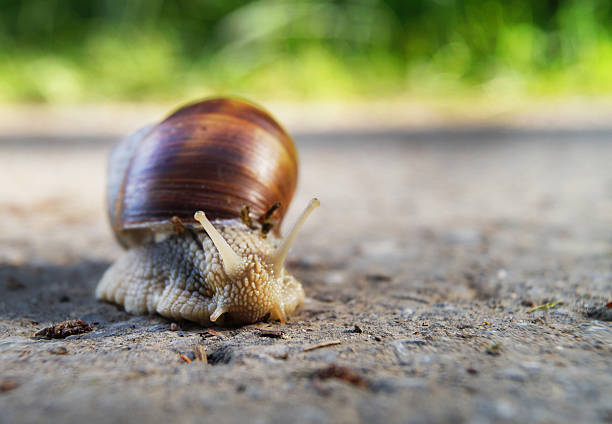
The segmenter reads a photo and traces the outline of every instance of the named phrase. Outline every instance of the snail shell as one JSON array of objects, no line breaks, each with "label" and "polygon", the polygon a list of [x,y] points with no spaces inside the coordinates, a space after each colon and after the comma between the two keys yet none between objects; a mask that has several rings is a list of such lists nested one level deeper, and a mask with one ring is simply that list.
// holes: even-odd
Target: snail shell
[{"label": "snail shell", "polygon": [[253,216],[261,216],[277,202],[281,205],[275,213],[277,231],[286,212],[296,187],[298,167],[297,151],[291,137],[268,113],[249,103],[240,100],[219,98],[195,103],[179,109],[157,125],[143,128],[116,147],[112,153],[109,167],[108,204],[110,221],[116,235],[124,245],[138,243],[152,231],[170,229],[172,217],[177,217],[186,225],[192,227],[195,223],[193,211],[203,209],[210,220],[239,218],[242,207],[247,206]]},{"label": "snail shell", "polygon": [[[110,155],[107,191],[108,214],[117,239],[129,250],[105,273],[96,290],[96,296],[100,299],[120,304],[131,313],[158,313],[169,318],[190,320],[202,323],[247,323],[269,318],[284,321],[287,315],[300,305],[304,297],[302,285],[284,270],[283,264],[290,246],[306,217],[319,203],[314,199],[285,240],[278,239],[280,225],[295,190],[298,168],[297,152],[291,137],[266,111],[243,100],[218,98],[194,103],[179,109],[158,124],[145,127],[121,142]],[[253,223],[251,216],[259,219],[260,226]],[[273,233],[266,234],[273,224]]]}]

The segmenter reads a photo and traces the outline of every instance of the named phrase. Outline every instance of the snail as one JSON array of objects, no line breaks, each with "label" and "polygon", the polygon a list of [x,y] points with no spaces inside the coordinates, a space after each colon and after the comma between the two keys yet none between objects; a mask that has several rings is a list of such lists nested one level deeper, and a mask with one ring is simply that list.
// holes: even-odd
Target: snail
[{"label": "snail", "polygon": [[285,270],[284,261],[297,234],[307,217],[320,203],[316,198],[312,200],[285,239],[280,238],[280,225],[295,190],[298,164],[296,148],[290,136],[268,113],[256,105],[238,99],[216,98],[190,104],[179,109],[158,124],[145,127],[121,142],[112,150],[109,160],[107,191],[108,215],[117,240],[127,250],[103,275],[96,289],[96,298],[123,306],[127,312],[136,314],[155,313],[171,319],[193,321],[204,325],[219,324],[246,324],[268,319],[283,322],[304,300],[302,284]]}]

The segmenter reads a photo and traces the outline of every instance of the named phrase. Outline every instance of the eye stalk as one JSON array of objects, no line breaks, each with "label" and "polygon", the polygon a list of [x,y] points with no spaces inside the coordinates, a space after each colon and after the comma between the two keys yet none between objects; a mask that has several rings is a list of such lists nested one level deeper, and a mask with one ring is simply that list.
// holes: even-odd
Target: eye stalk
[{"label": "eye stalk", "polygon": [[269,260],[273,266],[275,275],[280,276],[281,271],[288,253],[299,231],[310,214],[315,209],[320,206],[320,202],[317,198],[313,198],[291,230],[290,232],[283,242],[273,254]]},{"label": "eye stalk", "polygon": [[195,213],[194,218],[202,225],[214,244],[222,259],[225,272],[231,279],[238,277],[242,270],[244,263],[243,259],[236,253],[206,217],[204,212],[200,211]]}]

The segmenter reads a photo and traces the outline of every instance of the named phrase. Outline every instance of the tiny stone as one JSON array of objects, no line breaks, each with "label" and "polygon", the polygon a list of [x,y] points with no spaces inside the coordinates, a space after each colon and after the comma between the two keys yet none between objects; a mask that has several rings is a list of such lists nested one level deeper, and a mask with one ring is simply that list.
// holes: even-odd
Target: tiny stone
[{"label": "tiny stone", "polygon": [[372,274],[367,274],[365,277],[367,281],[375,283],[378,282],[388,282],[392,280],[392,277],[388,275],[380,273],[374,273]]},{"label": "tiny stone", "polygon": [[323,293],[318,293],[313,296],[313,298],[319,301],[324,302],[328,302],[326,303],[332,302],[335,300],[333,296],[329,294]]},{"label": "tiny stone", "polygon": [[486,348],[486,353],[493,356],[499,356],[501,352],[500,353],[502,345],[498,343],[495,344],[491,345]]},{"label": "tiny stone", "polygon": [[327,273],[323,279],[323,280],[326,284],[333,285],[339,284],[343,282],[344,280],[344,276],[343,272],[337,271],[332,271]]},{"label": "tiny stone", "polygon": [[67,348],[63,346],[58,346],[60,347],[51,348],[49,351],[50,353],[58,355],[66,355],[68,352]]},{"label": "tiny stone", "polygon": [[170,331],[178,331],[179,327],[178,324],[173,322],[174,323],[171,323],[170,327]]},{"label": "tiny stone", "polygon": [[499,269],[497,273],[497,278],[501,280],[505,279],[507,276],[507,271],[504,269]]}]

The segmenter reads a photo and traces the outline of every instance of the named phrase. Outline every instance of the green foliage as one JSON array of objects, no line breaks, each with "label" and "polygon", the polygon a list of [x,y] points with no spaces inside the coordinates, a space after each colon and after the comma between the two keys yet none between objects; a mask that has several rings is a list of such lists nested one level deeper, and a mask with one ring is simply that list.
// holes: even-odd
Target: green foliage
[{"label": "green foliage", "polygon": [[220,93],[295,99],[317,99],[421,95],[447,96],[468,94],[505,95],[612,94],[612,4],[606,0],[551,0],[535,2],[527,0],[333,0],[258,0],[250,2],[231,0],[112,0],[94,1],[72,0],[0,0],[0,101],[68,102],[73,101],[134,100],[153,101]]}]

